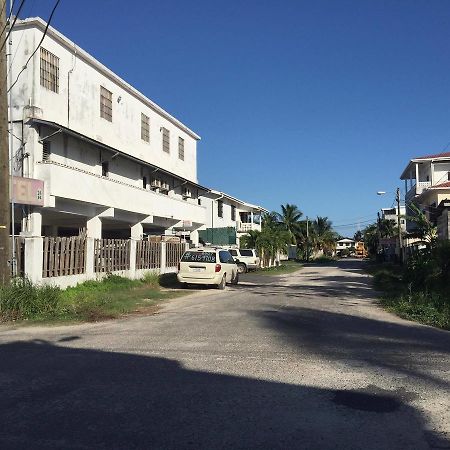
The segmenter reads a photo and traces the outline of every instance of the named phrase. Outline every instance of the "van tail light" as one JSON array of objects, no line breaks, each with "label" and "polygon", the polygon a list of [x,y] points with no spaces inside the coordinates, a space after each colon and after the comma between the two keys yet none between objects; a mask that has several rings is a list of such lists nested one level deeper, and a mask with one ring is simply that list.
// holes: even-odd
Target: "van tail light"
[{"label": "van tail light", "polygon": [[221,266],[220,264],[216,264],[215,267],[215,271],[216,273],[221,271]]}]

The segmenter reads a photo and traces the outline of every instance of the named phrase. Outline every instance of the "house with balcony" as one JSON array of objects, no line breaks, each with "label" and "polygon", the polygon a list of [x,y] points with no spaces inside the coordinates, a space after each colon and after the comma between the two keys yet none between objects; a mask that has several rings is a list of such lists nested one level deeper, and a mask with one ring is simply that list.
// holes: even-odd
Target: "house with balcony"
[{"label": "house with balcony", "polygon": [[199,232],[200,236],[202,242],[220,245],[239,245],[241,237],[252,230],[261,231],[261,215],[269,211],[261,206],[254,205],[238,199],[223,192],[211,189],[209,192],[203,193],[201,201],[202,205],[206,207],[206,215],[205,224]]},{"label": "house with balcony", "polygon": [[200,197],[210,190],[197,183],[197,143],[201,137],[51,26],[33,58],[27,61],[44,34],[46,23],[40,18],[17,20],[12,32],[13,52],[15,56],[12,69],[13,79],[20,73],[17,83],[12,87],[14,176],[17,180],[32,179],[42,183],[38,201],[33,203],[16,200],[14,232],[26,236],[76,236],[82,234],[92,238],[141,239],[149,235],[187,233],[194,243],[198,240],[198,229],[205,224],[206,207],[201,204]]},{"label": "house with balcony", "polygon": [[[425,213],[430,220],[438,226],[439,238],[448,239],[450,224],[448,210],[448,203],[450,199],[450,152],[442,153],[418,157],[411,159],[401,175],[400,179],[405,181],[405,194],[406,214],[410,214],[408,206],[411,202],[420,207]],[[411,221],[407,221],[407,231],[413,231],[414,225]]]}]

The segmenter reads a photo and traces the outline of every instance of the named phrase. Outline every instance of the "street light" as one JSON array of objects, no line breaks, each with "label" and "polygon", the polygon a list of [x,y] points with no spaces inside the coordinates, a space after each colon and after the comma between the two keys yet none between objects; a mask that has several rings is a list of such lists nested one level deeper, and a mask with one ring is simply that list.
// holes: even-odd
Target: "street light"
[{"label": "street light", "polygon": [[[400,262],[403,263],[403,247],[402,234],[400,216],[400,188],[397,188],[396,191],[397,213],[398,236],[399,240],[399,250]],[[378,190],[377,195],[382,195],[386,194],[386,191],[379,191]]]}]

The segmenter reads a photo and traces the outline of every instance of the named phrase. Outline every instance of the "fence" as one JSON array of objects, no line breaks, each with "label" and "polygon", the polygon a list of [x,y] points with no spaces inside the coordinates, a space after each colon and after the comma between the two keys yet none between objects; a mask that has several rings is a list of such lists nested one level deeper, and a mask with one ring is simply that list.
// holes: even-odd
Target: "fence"
[{"label": "fence", "polygon": [[155,269],[161,267],[161,242],[141,241],[137,241],[136,246],[136,269]]},{"label": "fence", "polygon": [[130,240],[114,239],[95,239],[94,246],[94,272],[109,272],[128,270],[130,269]]},{"label": "fence", "polygon": [[42,275],[44,278],[68,275],[73,275],[85,273],[86,267],[86,239],[83,235],[78,237],[44,237],[43,242],[43,268]]},{"label": "fence", "polygon": [[177,267],[180,260],[185,250],[186,246],[184,243],[176,243],[166,242],[166,267]]}]

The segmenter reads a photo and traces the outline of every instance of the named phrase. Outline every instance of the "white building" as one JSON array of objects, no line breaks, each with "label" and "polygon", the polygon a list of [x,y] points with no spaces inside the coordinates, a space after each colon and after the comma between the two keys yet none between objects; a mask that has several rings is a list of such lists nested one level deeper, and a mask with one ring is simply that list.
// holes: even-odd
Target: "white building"
[{"label": "white building", "polygon": [[43,198],[39,206],[19,206],[16,211],[15,231],[30,236],[71,236],[85,230],[88,237],[134,238],[139,239],[146,234],[171,234],[183,229],[192,232],[196,241],[196,230],[205,223],[206,208],[199,204],[199,196],[208,190],[197,183],[197,147],[198,135],[57,31],[50,26],[41,46],[28,63],[28,58],[37,47],[47,24],[38,17],[17,21],[12,33],[14,59],[12,72],[13,80],[25,66],[12,90],[14,132],[15,176],[44,180]]},{"label": "white building", "polygon": [[337,241],[336,242],[336,252],[338,255],[341,251],[346,249],[349,250],[355,247],[355,240],[347,238],[344,238]]},{"label": "white building", "polygon": [[[391,207],[393,208],[382,208],[381,211],[381,218],[387,220],[391,220],[395,222],[395,226],[397,226],[398,222],[398,212],[396,207]],[[403,232],[407,231],[406,230],[406,209],[404,205],[400,205],[400,225]]]},{"label": "white building", "polygon": [[204,197],[201,201],[206,208],[206,214],[205,223],[200,232],[203,242],[225,245],[239,245],[241,236],[252,230],[261,231],[261,214],[269,212],[265,208],[248,203],[231,196],[225,193],[214,190],[211,190],[207,193],[203,193]]}]

